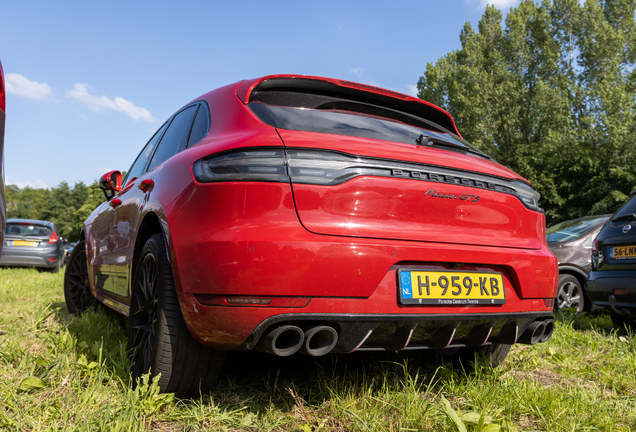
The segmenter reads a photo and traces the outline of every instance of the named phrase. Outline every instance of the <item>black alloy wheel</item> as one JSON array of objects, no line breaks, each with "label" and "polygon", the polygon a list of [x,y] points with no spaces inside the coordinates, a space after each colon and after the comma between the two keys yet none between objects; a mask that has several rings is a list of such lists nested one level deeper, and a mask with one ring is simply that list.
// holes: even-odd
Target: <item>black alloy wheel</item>
[{"label": "black alloy wheel", "polygon": [[157,264],[153,253],[147,253],[141,262],[138,275],[135,281],[135,287],[131,301],[131,306],[129,318],[129,338],[132,338],[132,346],[136,348],[132,353],[131,371],[134,378],[138,378],[150,369],[153,350],[155,343],[155,335],[157,323],[158,300],[157,293]]},{"label": "black alloy wheel", "polygon": [[585,297],[580,283],[575,276],[568,274],[561,274],[559,277],[559,281],[557,295],[555,303],[555,311],[568,308],[574,308],[577,312],[581,312],[584,310],[585,302]]},{"label": "black alloy wheel", "polygon": [[80,241],[69,257],[64,278],[64,292],[66,305],[69,312],[75,315],[79,315],[96,306],[97,302],[91,291],[88,276],[85,246],[85,241]]},{"label": "black alloy wheel", "polygon": [[224,352],[205,347],[195,340],[189,332],[182,315],[173,277],[172,268],[167,255],[165,241],[162,234],[155,234],[148,239],[139,256],[133,281],[128,324],[128,346],[130,357],[133,386],[137,385],[141,377],[149,372],[152,377],[160,375],[158,383],[161,392],[174,392],[180,397],[196,396],[209,391],[219,378],[224,359]]}]

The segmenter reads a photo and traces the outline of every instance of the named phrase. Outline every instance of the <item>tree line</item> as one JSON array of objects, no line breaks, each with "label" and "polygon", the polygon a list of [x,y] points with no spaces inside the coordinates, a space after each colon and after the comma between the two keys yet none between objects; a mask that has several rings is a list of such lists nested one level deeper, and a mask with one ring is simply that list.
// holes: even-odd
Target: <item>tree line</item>
[{"label": "tree line", "polygon": [[104,202],[104,196],[98,185],[97,180],[87,187],[82,181],[77,183],[71,188],[68,183],[63,181],[56,187],[49,189],[34,188],[28,187],[20,188],[15,185],[7,185],[6,194],[7,218],[16,218],[42,220],[53,222],[57,226],[60,236],[71,242],[79,240],[80,231],[83,223],[97,206]]},{"label": "tree line", "polygon": [[588,0],[583,4],[577,0],[532,1],[524,0],[518,7],[510,9],[502,26],[503,14],[491,5],[487,7],[476,29],[467,21],[460,34],[461,49],[450,52],[434,63],[429,63],[418,83],[418,96],[447,110],[454,118],[464,138],[529,180],[542,195],[540,204],[545,210],[548,224],[590,214],[612,213],[626,200],[636,185],[636,28],[635,22],[636,0]]}]

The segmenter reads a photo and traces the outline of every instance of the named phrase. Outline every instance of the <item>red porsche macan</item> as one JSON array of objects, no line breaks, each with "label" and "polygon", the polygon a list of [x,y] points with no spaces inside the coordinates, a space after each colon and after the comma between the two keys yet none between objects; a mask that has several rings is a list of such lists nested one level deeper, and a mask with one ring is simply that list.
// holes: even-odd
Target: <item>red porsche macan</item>
[{"label": "red porsche macan", "polygon": [[69,312],[80,314],[99,302],[128,317],[128,335],[133,379],[149,371],[160,376],[160,390],[186,396],[210,389],[219,376],[225,351],[255,349],[276,355],[344,353],[359,351],[435,349],[450,354],[484,353],[495,366],[505,358],[512,344],[546,342],[554,329],[553,312],[558,263],[546,245],[544,215],[538,204],[539,195],[528,182],[462,139],[451,116],[439,107],[409,96],[353,82],[308,76],[276,75],[228,85],[201,96],[177,112],[150,139],[122,180],[119,170],[104,175],[99,182],[108,200],[85,221],[80,242],[71,255],[65,276],[65,295]]}]

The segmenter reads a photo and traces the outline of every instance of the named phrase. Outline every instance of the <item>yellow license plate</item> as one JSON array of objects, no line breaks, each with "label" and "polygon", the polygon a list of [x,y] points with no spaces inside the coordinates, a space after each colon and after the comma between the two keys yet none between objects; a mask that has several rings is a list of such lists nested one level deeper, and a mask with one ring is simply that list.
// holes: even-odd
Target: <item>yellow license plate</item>
[{"label": "yellow license plate", "polygon": [[29,241],[24,241],[16,240],[18,241],[13,241],[12,245],[15,246],[22,246],[35,247],[37,246],[37,242]]},{"label": "yellow license plate", "polygon": [[617,259],[627,259],[636,257],[636,246],[632,245],[631,246],[613,247],[610,250],[610,258]]},{"label": "yellow license plate", "polygon": [[399,299],[402,304],[466,305],[505,304],[505,289],[502,274],[494,273],[463,271],[426,271],[399,269],[398,274]]}]

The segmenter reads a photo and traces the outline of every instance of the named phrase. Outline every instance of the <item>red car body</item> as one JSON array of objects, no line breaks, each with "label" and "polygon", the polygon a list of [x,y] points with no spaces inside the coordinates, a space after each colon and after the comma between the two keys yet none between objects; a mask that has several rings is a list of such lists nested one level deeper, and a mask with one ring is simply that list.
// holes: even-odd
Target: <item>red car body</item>
[{"label": "red car body", "polygon": [[[328,350],[337,353],[365,350],[467,347],[520,342],[525,331],[533,334],[532,343],[547,340],[553,328],[553,303],[558,275],[557,262],[545,242],[545,216],[538,207],[525,205],[519,191],[532,187],[515,172],[482,155],[440,146],[313,131],[284,129],[267,124],[250,105],[267,103],[271,96],[301,93],[308,98],[324,96],[370,101],[394,112],[426,118],[461,138],[449,113],[417,98],[346,81],[305,76],[276,75],[229,85],[207,93],[186,106],[203,103],[209,110],[209,129],[204,138],[137,177],[125,180],[120,191],[113,185],[113,197],[90,216],[83,229],[91,291],[99,301],[124,314],[128,314],[138,254],[149,236],[158,232],[164,237],[182,315],[191,334],[203,345],[220,350],[256,348],[271,330],[287,325],[305,328],[320,324],[335,329],[337,339]],[[462,279],[471,274],[500,274],[505,296],[504,302],[471,304],[464,301],[430,304],[401,299],[398,273],[412,271],[460,272]],[[276,151],[286,162],[288,176],[251,180],[214,168],[226,158],[232,159],[239,148],[243,158],[259,158],[260,151]],[[202,162],[233,180],[202,181]],[[323,180],[321,170],[338,173],[337,166],[345,166],[346,178]],[[382,117],[371,111],[359,115],[369,121]],[[336,104],[335,113],[349,112],[352,108]],[[473,285],[469,276],[464,282],[468,290]]]}]

